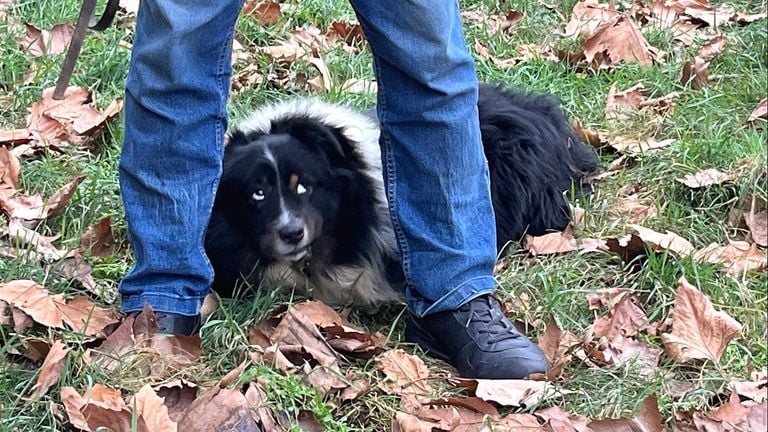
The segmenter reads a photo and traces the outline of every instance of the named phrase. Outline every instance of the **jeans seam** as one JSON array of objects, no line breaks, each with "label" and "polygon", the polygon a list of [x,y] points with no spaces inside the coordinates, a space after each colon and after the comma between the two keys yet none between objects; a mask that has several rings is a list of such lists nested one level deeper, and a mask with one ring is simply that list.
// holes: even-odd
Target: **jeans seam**
[{"label": "jeans seam", "polygon": [[[385,88],[379,83],[378,89],[379,95],[379,106],[380,113],[379,117],[380,127],[380,141],[383,145],[383,162],[386,166],[387,199],[389,200],[389,211],[394,233],[397,240],[400,245],[403,271],[407,284],[411,281],[409,248],[405,234],[402,229],[400,221],[397,214],[396,189],[396,168],[392,154],[393,148],[390,138],[387,132],[385,115],[387,107],[384,96],[385,92]],[[381,71],[379,66],[380,58],[374,54],[374,66],[377,76],[381,76]]]}]

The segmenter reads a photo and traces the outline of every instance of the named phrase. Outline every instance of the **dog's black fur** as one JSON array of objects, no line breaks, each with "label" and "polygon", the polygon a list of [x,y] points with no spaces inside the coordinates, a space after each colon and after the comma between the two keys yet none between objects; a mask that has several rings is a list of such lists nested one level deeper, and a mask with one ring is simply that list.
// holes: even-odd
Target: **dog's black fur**
[{"label": "dog's black fur", "polygon": [[[230,295],[237,280],[245,276],[287,280],[292,285],[314,291],[314,295],[329,302],[370,304],[399,298],[389,271],[396,262],[397,250],[386,207],[381,178],[377,126],[363,115],[316,101],[305,101],[294,105],[286,104],[263,108],[231,132],[225,152],[223,174],[206,239],[206,248],[216,274],[214,289],[222,295]],[[556,100],[550,96],[534,95],[481,85],[478,106],[482,140],[490,171],[492,197],[497,224],[497,246],[500,250],[507,242],[520,240],[524,234],[540,235],[548,231],[564,229],[570,219],[567,194],[588,192],[587,178],[599,170],[594,152],[573,133]],[[371,133],[355,133],[361,124],[367,124]]]}]

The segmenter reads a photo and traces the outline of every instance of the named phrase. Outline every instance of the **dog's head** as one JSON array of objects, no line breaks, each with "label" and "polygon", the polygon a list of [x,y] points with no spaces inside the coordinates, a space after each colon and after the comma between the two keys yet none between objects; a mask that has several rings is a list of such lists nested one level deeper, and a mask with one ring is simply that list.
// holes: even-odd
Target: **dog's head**
[{"label": "dog's head", "polygon": [[303,258],[313,244],[326,234],[335,239],[341,221],[351,209],[343,208],[356,177],[353,158],[348,155],[348,144],[338,132],[313,120],[299,118],[286,120],[273,126],[268,133],[248,133],[236,130],[230,134],[224,157],[222,178],[216,201],[218,207],[224,209],[230,220],[264,258],[279,261],[297,261]]}]

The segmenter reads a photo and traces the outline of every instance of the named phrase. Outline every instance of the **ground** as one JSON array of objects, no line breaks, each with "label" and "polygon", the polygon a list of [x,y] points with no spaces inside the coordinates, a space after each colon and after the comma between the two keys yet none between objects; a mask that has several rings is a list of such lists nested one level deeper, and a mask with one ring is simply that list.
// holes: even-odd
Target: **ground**
[{"label": "ground", "polygon": [[[729,225],[730,211],[766,201],[766,120],[746,121],[768,92],[768,21],[700,27],[689,46],[681,42],[670,27],[644,25],[642,33],[656,51],[650,64],[565,61],[554,58],[558,50],[578,52],[582,40],[562,34],[577,1],[562,2],[462,0],[462,9],[503,17],[513,10],[522,12],[522,20],[493,33],[494,20],[465,17],[466,38],[474,53],[480,80],[559,96],[567,113],[615,143],[618,138],[674,140],[667,148],[631,155],[615,174],[596,180],[592,196],[572,202],[584,212],[576,227],[576,238],[611,239],[632,232],[631,222],[662,232],[671,231],[688,240],[696,250],[735,239],[755,242],[755,234]],[[628,263],[607,252],[578,251],[532,256],[523,244],[512,244],[498,269],[499,297],[534,340],[539,338],[553,319],[560,329],[582,337],[607,308],[590,309],[589,294],[607,295],[613,287],[630,289],[649,324],[670,318],[682,276],[743,327],[718,359],[681,361],[669,353],[662,354],[653,374],[641,373],[637,361],[597,365],[594,358],[572,359],[554,382],[560,393],[525,408],[500,408],[503,413],[534,413],[552,405],[591,419],[633,416],[647,396],[656,395],[662,420],[669,428],[687,410],[708,410],[726,400],[728,382],[745,380],[768,365],[766,271],[725,272],[722,265],[660,248]],[[184,378],[206,389],[239,364],[250,345],[248,329],[262,321],[279,304],[300,301],[288,295],[277,295],[264,288],[254,298],[226,300],[201,333],[202,355],[191,366],[176,371],[173,376],[146,376],[144,366],[130,363],[108,372],[83,361],[93,342],[78,333],[38,325],[19,333],[7,325],[0,326],[0,430],[52,431],[68,428],[59,390],[69,385],[81,392],[96,382],[133,394],[145,384]],[[374,106],[375,94],[341,89],[347,80],[374,80],[367,48],[338,41],[320,49],[320,62],[260,51],[260,47],[278,46],[302,26],[311,26],[326,34],[333,23],[354,20],[354,13],[344,0],[290,0],[276,23],[260,24],[253,13],[241,15],[237,25],[236,76],[228,112],[235,123],[260,103],[308,93],[361,109]],[[109,215],[118,243],[125,243],[125,227],[117,180],[117,166],[123,130],[119,117],[86,146],[42,146],[22,157],[18,190],[48,198],[75,175],[86,176],[62,213],[37,225],[37,233],[58,237],[54,243],[62,250],[77,249],[85,230]],[[44,30],[77,17],[78,0],[16,0],[0,13],[0,129],[25,128],[29,107],[55,84],[63,54],[33,56],[19,43],[26,22]],[[260,378],[271,408],[290,417],[308,410],[330,430],[389,430],[397,411],[402,409],[400,398],[375,387],[382,377],[376,358],[342,363],[348,378],[369,380],[373,389],[345,402],[302,384],[300,378],[254,362],[242,376]],[[93,89],[96,105],[102,109],[123,93],[135,18],[122,11],[111,29],[88,35],[71,84]],[[126,246],[110,256],[87,256],[98,290],[87,290],[73,278],[60,275],[54,262],[48,265],[22,255],[0,257],[0,284],[29,278],[68,299],[85,292],[99,304],[115,308],[116,285],[131,264],[130,250]],[[435,395],[460,392],[440,381],[451,369],[401,342],[403,308],[394,307],[370,316],[351,310],[349,320],[368,330],[389,336],[386,349],[401,348],[424,359],[433,374]],[[31,341],[51,342],[62,339],[70,350],[59,381],[37,400],[26,400],[40,373],[41,359],[33,361],[23,355]],[[676,92],[673,109],[643,109],[617,121],[604,108],[613,85],[620,92],[642,83],[646,97],[657,98]],[[701,85],[681,82],[681,70],[713,36],[725,35],[725,49],[710,60],[708,80]],[[731,176],[731,181],[693,189],[675,180],[713,167]],[[738,12],[766,12],[764,0],[735,0],[728,3]],[[630,196],[653,211],[650,217],[633,219],[625,205]],[[665,348],[659,333],[648,330],[636,337],[653,349]],[[598,149],[604,168],[620,156],[609,145]],[[527,48],[544,54],[526,57]]]}]

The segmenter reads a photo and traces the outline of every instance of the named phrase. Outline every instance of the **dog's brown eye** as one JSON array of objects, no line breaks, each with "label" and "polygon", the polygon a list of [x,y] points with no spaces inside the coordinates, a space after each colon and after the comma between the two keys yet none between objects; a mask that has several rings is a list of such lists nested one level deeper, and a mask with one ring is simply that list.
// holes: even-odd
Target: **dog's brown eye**
[{"label": "dog's brown eye", "polygon": [[256,201],[260,201],[264,200],[266,196],[266,192],[262,189],[258,189],[252,194],[252,198]]},{"label": "dog's brown eye", "polygon": [[306,186],[302,184],[298,184],[297,187],[296,191],[298,195],[308,194],[311,193],[311,188],[310,186]]}]

